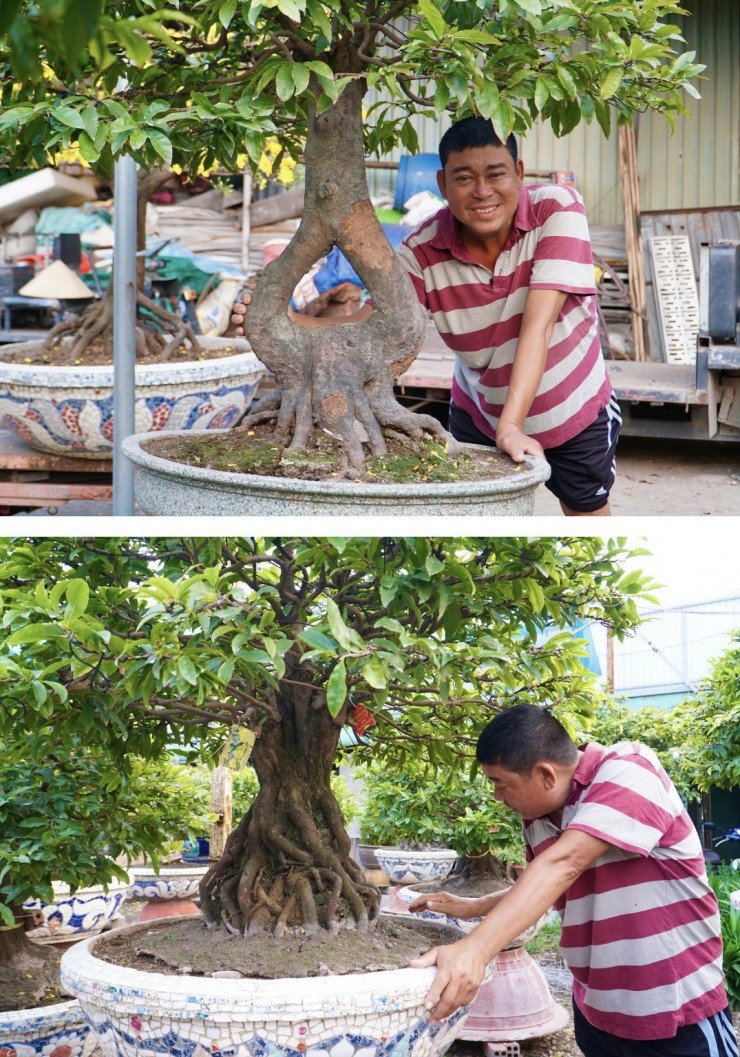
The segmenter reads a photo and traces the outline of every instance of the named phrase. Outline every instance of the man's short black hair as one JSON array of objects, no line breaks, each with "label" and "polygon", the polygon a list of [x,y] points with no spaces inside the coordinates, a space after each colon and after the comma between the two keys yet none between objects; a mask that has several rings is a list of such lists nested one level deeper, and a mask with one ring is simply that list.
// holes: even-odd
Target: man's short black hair
[{"label": "man's short black hair", "polygon": [[477,760],[481,763],[499,766],[509,771],[528,777],[537,763],[546,762],[568,766],[576,762],[578,749],[560,722],[545,708],[528,705],[519,705],[506,710],[489,722],[479,736],[476,751]]},{"label": "man's short black hair", "polygon": [[505,146],[516,164],[518,157],[517,142],[512,132],[504,143],[496,133],[491,120],[478,116],[470,116],[455,122],[443,135],[439,145],[439,152],[442,169],[444,169],[450,153],[461,151],[469,148],[489,146]]}]

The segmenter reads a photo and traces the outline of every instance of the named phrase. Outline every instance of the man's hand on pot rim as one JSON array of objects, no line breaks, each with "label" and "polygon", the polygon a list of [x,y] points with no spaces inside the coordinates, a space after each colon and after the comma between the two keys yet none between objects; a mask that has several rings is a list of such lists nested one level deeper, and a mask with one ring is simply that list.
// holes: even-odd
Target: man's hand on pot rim
[{"label": "man's hand on pot rim", "polygon": [[496,447],[501,451],[509,455],[512,460],[518,463],[524,462],[526,454],[541,459],[545,459],[544,448],[535,440],[525,435],[519,427],[514,425],[508,425],[502,426],[500,423],[496,433]]},{"label": "man's hand on pot rim", "polygon": [[425,968],[437,965],[437,973],[425,1000],[426,1009],[431,1012],[431,1021],[444,1020],[460,1007],[472,1001],[481,985],[488,962],[487,957],[469,936],[454,943],[434,948],[409,963],[411,967]]}]

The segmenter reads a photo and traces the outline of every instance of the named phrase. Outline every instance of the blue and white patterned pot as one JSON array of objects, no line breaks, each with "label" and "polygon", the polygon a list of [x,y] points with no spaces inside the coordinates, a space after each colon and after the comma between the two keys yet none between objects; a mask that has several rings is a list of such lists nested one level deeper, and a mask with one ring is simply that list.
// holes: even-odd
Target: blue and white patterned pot
[{"label": "blue and white patterned pot", "polygon": [[[0,356],[0,429],[10,430],[34,448],[71,457],[111,458],[113,442],[113,367],[108,365],[80,366],[47,366],[3,361]],[[136,365],[135,433],[164,430],[198,430],[226,428],[235,423],[252,401],[265,368],[242,339],[202,338],[203,346],[239,350],[238,354],[210,360]],[[16,345],[13,353],[22,356],[25,345]],[[38,342],[28,344],[36,349]]]},{"label": "blue and white patterned pot", "polygon": [[457,854],[453,849],[438,848],[421,851],[406,850],[395,847],[378,847],[375,854],[382,870],[393,884],[407,884],[444,879],[450,873],[457,858]]},{"label": "blue and white patterned pot", "polygon": [[[424,920],[443,925],[451,925],[466,933],[472,931],[483,919],[479,917],[468,919],[461,919],[435,911],[426,909],[420,912],[409,913],[410,918]],[[435,882],[412,884],[398,890],[397,897],[402,903],[409,905],[422,895],[444,890]],[[532,941],[546,922],[550,912],[548,911],[509,944],[505,949],[510,951]],[[496,891],[496,883],[492,881],[491,886],[491,892]]]},{"label": "blue and white patterned pot", "polygon": [[27,1010],[12,1012],[0,1012],[0,1057],[88,1057],[96,1043],[95,1037],[90,1031],[78,1001],[73,1000],[45,1007],[38,1007]]},{"label": "blue and white patterned pot", "polygon": [[53,884],[55,900],[51,905],[38,900],[31,900],[24,904],[25,908],[42,910],[44,920],[43,924],[26,932],[29,938],[41,943],[66,942],[93,935],[101,931],[118,913],[129,893],[130,887],[129,882],[111,881],[107,886],[107,892],[102,885],[80,889],[71,894],[68,886],[59,882]]},{"label": "blue and white patterned pot", "polygon": [[198,895],[199,885],[209,866],[193,866],[189,868],[163,868],[157,873],[150,867],[136,867],[129,871],[132,878],[132,884],[130,894],[132,899],[145,899],[155,901],[167,901],[179,899],[191,899]]},{"label": "blue and white patterned pot", "polygon": [[[159,1057],[163,1054],[176,1054],[180,1057],[418,1057],[441,1057],[458,1034],[471,1007],[463,1007],[445,1021],[431,1024],[423,1002],[437,969],[404,969],[360,974],[283,980],[219,979],[151,973],[113,965],[94,956],[94,940],[75,945],[62,956],[62,983],[76,995],[106,1057]],[[126,929],[130,933],[151,928],[150,924]]]}]

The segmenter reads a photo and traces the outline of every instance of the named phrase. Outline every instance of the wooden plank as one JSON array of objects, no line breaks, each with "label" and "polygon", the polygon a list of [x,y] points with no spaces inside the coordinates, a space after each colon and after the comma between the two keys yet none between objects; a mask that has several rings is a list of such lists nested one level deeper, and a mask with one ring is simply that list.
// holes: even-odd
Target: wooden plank
[{"label": "wooden plank", "polygon": [[75,482],[62,484],[47,482],[24,482],[0,480],[0,506],[24,507],[29,506],[38,507],[74,499],[93,500],[108,500],[112,498],[112,484],[84,484]]},{"label": "wooden plank", "polygon": [[32,448],[10,431],[0,430],[0,470],[42,470],[51,472],[96,473],[112,473],[112,459],[96,458],[76,458],[39,451]]},{"label": "wooden plank", "polygon": [[636,360],[640,362],[648,359],[644,327],[646,295],[643,255],[639,223],[640,210],[639,187],[637,171],[635,132],[633,126],[622,126],[619,130],[619,153],[623,195],[630,298],[632,305],[632,327],[634,354]]}]

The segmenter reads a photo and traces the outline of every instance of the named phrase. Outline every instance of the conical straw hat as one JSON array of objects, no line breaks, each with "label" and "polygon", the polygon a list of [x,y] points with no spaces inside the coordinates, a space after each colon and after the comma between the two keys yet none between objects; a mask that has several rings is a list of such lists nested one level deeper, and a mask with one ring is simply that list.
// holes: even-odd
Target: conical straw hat
[{"label": "conical straw hat", "polygon": [[64,300],[83,299],[90,299],[96,296],[63,261],[55,261],[45,268],[20,289],[19,293],[23,296]]}]

